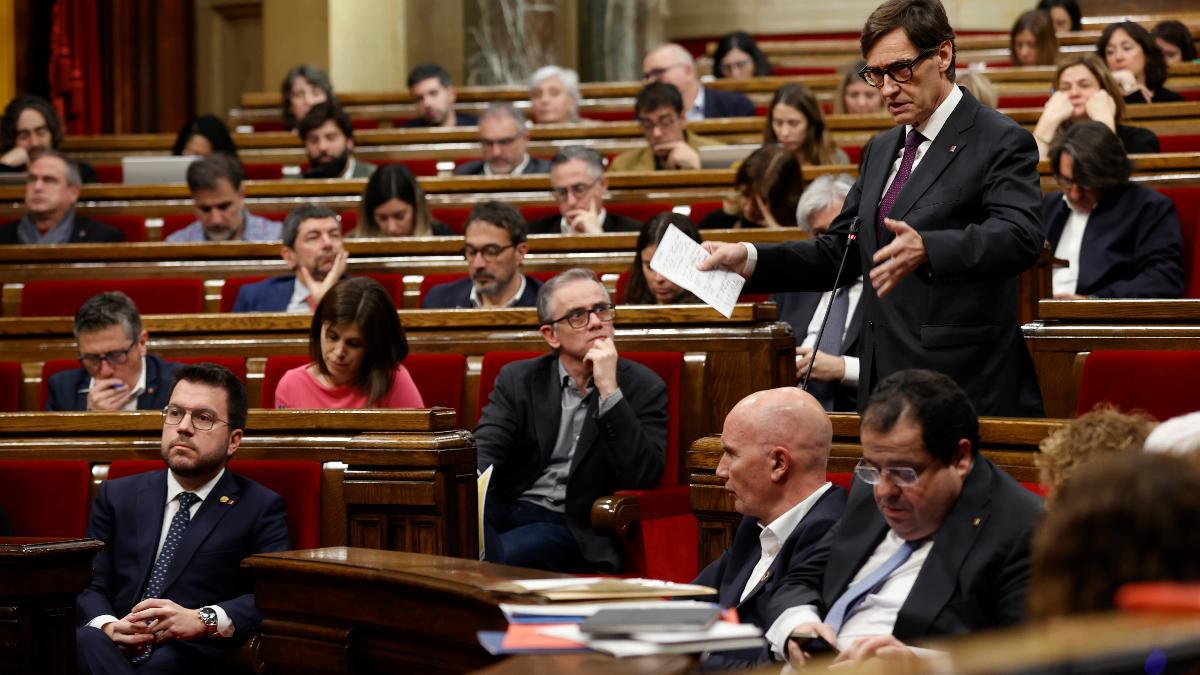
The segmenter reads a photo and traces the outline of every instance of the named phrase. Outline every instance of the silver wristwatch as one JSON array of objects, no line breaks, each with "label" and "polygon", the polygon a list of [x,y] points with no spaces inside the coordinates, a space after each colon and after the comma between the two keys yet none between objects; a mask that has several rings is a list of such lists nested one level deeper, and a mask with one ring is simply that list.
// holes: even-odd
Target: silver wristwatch
[{"label": "silver wristwatch", "polygon": [[197,610],[200,618],[205,627],[205,636],[209,637],[213,637],[217,636],[219,631],[218,626],[218,616],[215,610],[211,607],[202,607]]}]

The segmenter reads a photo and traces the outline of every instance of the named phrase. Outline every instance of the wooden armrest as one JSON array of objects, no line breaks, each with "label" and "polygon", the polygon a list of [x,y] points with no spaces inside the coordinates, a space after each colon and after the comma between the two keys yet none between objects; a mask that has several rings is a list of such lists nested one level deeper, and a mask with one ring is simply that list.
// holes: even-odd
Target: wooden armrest
[{"label": "wooden armrest", "polygon": [[224,650],[224,657],[226,672],[240,674],[262,675],[267,669],[266,664],[261,655],[262,639],[261,633],[255,631],[239,646]]},{"label": "wooden armrest", "polygon": [[591,512],[591,524],[594,532],[611,536],[622,537],[626,535],[630,527],[641,518],[641,508],[637,494],[620,494],[601,497],[594,502]]}]

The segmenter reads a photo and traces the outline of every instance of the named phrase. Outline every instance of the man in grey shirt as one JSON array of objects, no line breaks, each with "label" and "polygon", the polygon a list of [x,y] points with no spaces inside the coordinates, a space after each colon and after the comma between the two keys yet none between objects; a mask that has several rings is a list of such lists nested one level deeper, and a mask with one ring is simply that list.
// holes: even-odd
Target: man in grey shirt
[{"label": "man in grey shirt", "polygon": [[245,191],[243,187],[244,171],[239,160],[222,153],[217,153],[196,160],[188,166],[187,181],[198,220],[181,230],[174,232],[165,239],[169,242],[244,241],[279,241],[281,237],[281,223],[251,214],[245,205]]},{"label": "man in grey shirt", "polygon": [[553,351],[541,357],[511,363],[501,370],[475,432],[479,471],[494,467],[485,505],[485,559],[505,564],[567,572],[618,572],[622,560],[615,541],[590,530],[590,510],[595,499],[622,489],[647,489],[657,485],[665,464],[667,392],[664,382],[650,369],[619,357],[613,340],[615,311],[607,291],[590,270],[576,268],[552,278],[539,291],[537,305],[541,334]]}]

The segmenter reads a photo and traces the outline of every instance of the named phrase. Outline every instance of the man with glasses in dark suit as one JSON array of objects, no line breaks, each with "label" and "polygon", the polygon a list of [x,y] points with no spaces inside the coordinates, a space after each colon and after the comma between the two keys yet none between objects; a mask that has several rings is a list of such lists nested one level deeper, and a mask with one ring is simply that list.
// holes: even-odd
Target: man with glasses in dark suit
[{"label": "man with glasses in dark suit", "polygon": [[429,290],[422,303],[422,308],[481,308],[534,307],[542,281],[521,273],[521,266],[528,249],[525,220],[517,210],[508,204],[496,201],[485,201],[476,205],[469,214],[464,232],[464,245],[462,253],[467,263],[469,273],[467,278],[438,285]]}]

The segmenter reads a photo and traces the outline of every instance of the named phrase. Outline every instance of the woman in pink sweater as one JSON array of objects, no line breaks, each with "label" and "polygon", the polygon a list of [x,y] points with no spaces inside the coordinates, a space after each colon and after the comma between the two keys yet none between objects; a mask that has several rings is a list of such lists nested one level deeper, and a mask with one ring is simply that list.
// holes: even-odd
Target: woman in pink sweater
[{"label": "woman in pink sweater", "polygon": [[282,409],[422,408],[423,400],[402,360],[409,354],[406,338],[390,295],[378,282],[364,276],[341,281],[328,292],[316,308],[310,330],[310,352],[313,363],[285,372],[276,389],[276,405]]}]

